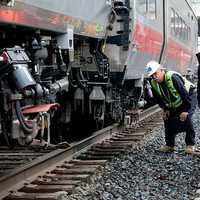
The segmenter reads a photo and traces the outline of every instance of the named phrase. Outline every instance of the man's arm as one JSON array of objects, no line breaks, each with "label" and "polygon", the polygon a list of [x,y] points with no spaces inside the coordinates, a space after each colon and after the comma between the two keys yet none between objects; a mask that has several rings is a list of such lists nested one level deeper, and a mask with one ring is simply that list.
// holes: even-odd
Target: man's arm
[{"label": "man's arm", "polygon": [[184,85],[184,82],[181,76],[177,74],[173,74],[172,77],[172,79],[174,86],[179,93],[183,102],[182,106],[183,110],[181,111],[185,112],[188,112],[191,106],[191,99],[188,92],[187,91]]},{"label": "man's arm", "polygon": [[198,73],[197,76],[198,74],[197,88],[197,95],[198,105],[200,108],[200,52],[196,54],[197,59],[199,64],[198,69]]}]

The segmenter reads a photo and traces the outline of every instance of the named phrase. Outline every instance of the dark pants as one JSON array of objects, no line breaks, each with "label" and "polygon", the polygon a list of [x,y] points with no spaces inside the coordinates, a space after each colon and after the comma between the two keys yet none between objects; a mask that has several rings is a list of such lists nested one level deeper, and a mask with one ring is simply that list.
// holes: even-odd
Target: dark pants
[{"label": "dark pants", "polygon": [[187,117],[186,121],[182,122],[180,120],[179,115],[177,116],[169,117],[169,119],[165,121],[164,120],[165,132],[165,139],[166,145],[171,146],[175,146],[175,138],[178,133],[182,132],[186,132],[186,134],[185,141],[186,145],[194,145],[195,143],[195,132],[193,124],[192,117],[195,111],[197,102],[197,96],[196,92],[192,92],[190,95],[192,101],[191,104],[191,108],[189,111],[188,117]]}]

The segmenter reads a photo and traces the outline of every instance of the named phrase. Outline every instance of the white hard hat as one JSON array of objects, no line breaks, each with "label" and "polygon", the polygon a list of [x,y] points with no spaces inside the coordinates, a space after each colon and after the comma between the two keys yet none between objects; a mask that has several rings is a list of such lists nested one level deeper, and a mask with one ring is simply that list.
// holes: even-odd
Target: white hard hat
[{"label": "white hard hat", "polygon": [[160,68],[161,68],[161,66],[158,62],[154,61],[149,61],[146,66],[145,71],[146,72],[148,77],[149,77],[153,74]]}]

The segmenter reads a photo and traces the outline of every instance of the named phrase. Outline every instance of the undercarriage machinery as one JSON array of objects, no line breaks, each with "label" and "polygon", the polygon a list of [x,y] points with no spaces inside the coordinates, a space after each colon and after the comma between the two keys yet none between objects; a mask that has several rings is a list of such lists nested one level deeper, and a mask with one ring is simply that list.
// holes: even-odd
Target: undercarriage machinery
[{"label": "undercarriage machinery", "polygon": [[[6,144],[11,146],[16,143],[23,145],[29,145],[36,139],[42,144],[69,142],[108,125],[114,121],[123,122],[126,114],[130,116],[128,123],[133,123],[137,118],[139,108],[144,106],[151,97],[150,84],[144,75],[144,68],[147,61],[153,59],[165,64],[177,64],[174,56],[170,54],[171,50],[182,49],[184,57],[180,66],[182,71],[194,63],[193,53],[190,48],[185,46],[173,34],[172,29],[168,30],[168,21],[173,22],[172,16],[168,12],[173,5],[164,0],[158,2],[154,1],[120,0],[44,0],[40,1],[30,0],[0,0],[0,88],[0,128],[1,144]],[[184,35],[182,39],[195,41],[191,33],[197,31],[194,27],[196,20],[191,9],[188,9],[189,20],[182,19],[182,23],[187,30],[181,29]],[[193,27],[188,27],[190,19]],[[142,10],[149,7],[147,11]],[[163,9],[158,10],[158,6]],[[177,11],[181,15],[182,11]]]}]

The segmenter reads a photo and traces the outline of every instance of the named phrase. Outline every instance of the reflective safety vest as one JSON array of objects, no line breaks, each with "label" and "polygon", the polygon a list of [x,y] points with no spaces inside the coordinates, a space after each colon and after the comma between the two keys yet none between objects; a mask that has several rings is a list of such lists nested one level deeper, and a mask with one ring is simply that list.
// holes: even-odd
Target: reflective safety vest
[{"label": "reflective safety vest", "polygon": [[189,91],[191,86],[195,87],[194,86],[194,85],[184,77],[179,74],[179,73],[172,71],[166,71],[164,76],[164,80],[165,90],[163,90],[162,86],[154,80],[151,80],[151,84],[153,89],[154,89],[157,94],[158,95],[164,99],[164,102],[168,108],[174,111],[183,103],[181,97],[179,93],[176,89],[173,84],[172,77],[173,74],[177,74],[180,75],[184,83],[185,88],[188,93]]}]

